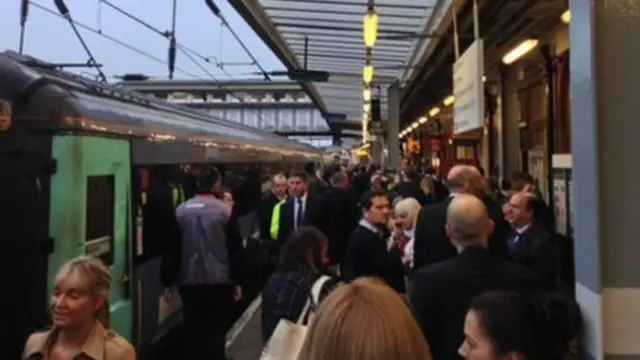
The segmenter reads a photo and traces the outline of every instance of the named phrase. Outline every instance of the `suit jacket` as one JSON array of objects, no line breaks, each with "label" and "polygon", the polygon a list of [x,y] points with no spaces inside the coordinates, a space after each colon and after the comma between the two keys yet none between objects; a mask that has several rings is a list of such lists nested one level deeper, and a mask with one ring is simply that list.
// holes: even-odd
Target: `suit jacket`
[{"label": "suit jacket", "polygon": [[325,194],[325,214],[328,225],[326,234],[329,241],[330,258],[332,263],[340,263],[345,257],[348,244],[349,236],[360,220],[361,212],[354,194],[351,189],[329,188]]},{"label": "suit jacket", "polygon": [[400,293],[405,293],[404,268],[401,259],[401,254],[395,247],[388,251],[386,239],[388,239],[383,232],[377,234],[362,225],[358,225],[351,234],[349,241],[347,252],[347,258],[348,270],[346,276],[347,280],[352,280],[359,277],[377,277],[383,280],[392,288]]},{"label": "suit jacket", "polygon": [[449,197],[441,202],[423,207],[419,212],[415,228],[414,237],[414,269],[418,270],[420,268],[453,258],[457,255],[457,251],[446,234],[446,215],[447,209],[453,198]]},{"label": "suit jacket", "polygon": [[518,240],[515,246],[515,249],[512,255],[514,263],[529,268],[537,274],[542,281],[547,290],[553,290],[556,286],[558,282],[559,271],[558,266],[558,250],[555,242],[552,236],[544,229],[542,225],[532,224],[522,233],[518,235]]},{"label": "suit jacket", "polygon": [[464,340],[463,325],[468,308],[473,298],[488,291],[506,290],[524,293],[538,293],[540,286],[534,274],[529,270],[501,259],[483,247],[472,247],[466,249],[455,258],[421,269],[414,275],[409,293],[409,299],[417,319],[429,343],[434,359],[443,360],[461,359],[457,354],[457,350]]},{"label": "suit jacket", "polygon": [[[430,265],[453,258],[457,255],[457,251],[451,242],[446,232],[446,225],[447,209],[453,198],[454,197],[450,196],[442,202],[423,207],[419,213],[416,225],[414,244],[414,269],[418,270],[422,267]],[[500,257],[506,260],[510,260],[510,255],[506,242],[509,232],[508,223],[506,223],[499,207],[487,198],[483,198],[484,202],[490,217],[494,223],[494,231],[489,238],[488,242],[490,251]]]},{"label": "suit jacket", "polygon": [[[314,226],[326,234],[327,227],[326,224],[326,215],[324,212],[324,200],[322,196],[315,194],[308,193],[304,209],[303,225],[309,225]],[[278,249],[282,247],[288,236],[295,228],[295,205],[296,197],[290,196],[282,206],[281,210],[279,227],[277,240],[276,242]]]},{"label": "suit jacket", "polygon": [[404,198],[413,198],[420,203],[421,207],[429,203],[429,198],[420,187],[419,185],[412,181],[405,181],[399,183],[395,188],[395,192],[400,196]]}]

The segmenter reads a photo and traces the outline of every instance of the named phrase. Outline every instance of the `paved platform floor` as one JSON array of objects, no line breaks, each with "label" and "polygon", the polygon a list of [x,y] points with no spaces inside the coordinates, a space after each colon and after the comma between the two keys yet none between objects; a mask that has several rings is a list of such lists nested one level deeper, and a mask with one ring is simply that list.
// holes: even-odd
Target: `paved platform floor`
[{"label": "paved platform floor", "polygon": [[247,310],[230,331],[228,335],[227,348],[227,358],[235,360],[258,360],[262,349],[261,324],[261,314],[260,297],[258,297]]}]

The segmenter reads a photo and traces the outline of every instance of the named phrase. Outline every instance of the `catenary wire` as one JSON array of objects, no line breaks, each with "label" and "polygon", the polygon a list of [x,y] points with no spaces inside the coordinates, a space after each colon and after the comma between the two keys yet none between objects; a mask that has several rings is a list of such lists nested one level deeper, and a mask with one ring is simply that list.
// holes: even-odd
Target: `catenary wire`
[{"label": "catenary wire", "polygon": [[[122,8],[115,5],[108,0],[98,0],[102,3],[110,7],[114,10],[127,17],[153,32],[170,40],[172,33],[171,31],[163,31],[127,11]],[[222,65],[220,60],[214,56],[207,57],[188,47],[176,41],[176,47],[181,47],[188,52],[206,62],[212,64],[211,59],[215,59],[213,65],[222,71],[231,78],[233,77]],[[175,19],[171,20],[175,23]]]},{"label": "catenary wire", "polygon": [[[113,4],[107,0],[98,0],[101,2],[146,28],[162,36],[171,40],[172,36],[173,36],[175,47],[182,53],[202,71],[215,81],[216,81],[215,86],[222,90],[229,90],[222,84],[218,83],[219,79],[197,60],[196,57],[207,63],[211,63],[210,58],[203,55],[192,49],[191,49],[176,41],[174,31],[163,31],[155,27],[147,22],[123,9]],[[219,59],[215,59],[217,63],[214,65],[231,78],[234,78],[221,65]],[[245,99],[229,91],[229,95],[236,99],[241,103],[246,103]],[[261,112],[257,112],[257,117],[259,121],[263,121]],[[224,18],[219,16],[223,22],[230,29]],[[172,23],[175,24],[175,17],[173,17]],[[258,63],[259,68],[264,71]],[[244,51],[248,51],[246,47]],[[174,15],[176,13],[174,8]]]},{"label": "catenary wire", "polygon": [[[90,32],[100,36],[132,51],[138,53],[138,54],[161,64],[167,65],[167,62],[149,53],[139,49],[127,43],[112,36],[106,34],[102,31],[93,28],[76,20],[72,20],[74,24],[83,29]],[[65,17],[55,11],[48,8],[33,1],[29,1],[31,5],[45,12],[63,19]],[[201,79],[201,76],[192,73],[183,69],[176,67],[176,70],[190,77],[194,78]]]}]

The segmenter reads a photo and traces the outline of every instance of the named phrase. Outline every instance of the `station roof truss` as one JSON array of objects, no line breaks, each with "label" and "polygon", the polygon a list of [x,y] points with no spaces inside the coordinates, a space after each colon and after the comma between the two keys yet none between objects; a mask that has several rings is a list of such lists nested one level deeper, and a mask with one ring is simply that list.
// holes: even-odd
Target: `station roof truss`
[{"label": "station roof truss", "polygon": [[[305,40],[306,42],[306,70],[325,71],[330,74],[328,82],[307,84],[305,89],[324,112],[346,115],[347,123],[361,123],[363,111],[363,90],[362,71],[365,64],[365,49],[363,37],[363,20],[367,7],[367,0],[228,0],[274,51],[288,68],[302,70],[305,63]],[[413,66],[416,57],[416,50],[422,47],[423,41],[431,36],[426,31],[432,22],[439,22],[443,12],[441,8],[447,10],[450,0],[375,0],[375,8],[379,15],[378,35],[373,51],[372,63],[374,70],[373,88],[380,87],[381,108],[382,118],[386,117],[387,102],[386,87],[395,80],[402,80]]]}]

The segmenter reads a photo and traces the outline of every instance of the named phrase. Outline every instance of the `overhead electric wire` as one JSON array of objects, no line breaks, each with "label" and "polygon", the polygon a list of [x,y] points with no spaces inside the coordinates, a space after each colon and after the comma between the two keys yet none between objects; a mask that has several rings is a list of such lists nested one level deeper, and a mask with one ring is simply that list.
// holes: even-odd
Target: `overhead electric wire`
[{"label": "overhead electric wire", "polygon": [[29,2],[28,0],[22,0],[21,2],[20,17],[20,23],[21,31],[20,29],[19,48],[19,53],[21,54],[23,53],[24,43],[26,28],[26,23],[28,18]]},{"label": "overhead electric wire", "polygon": [[168,56],[168,61],[169,79],[173,80],[174,76],[176,59],[176,27],[177,5],[177,0],[173,0],[172,13],[172,25],[170,33],[169,41]]},{"label": "overhead electric wire", "polygon": [[[181,52],[203,72],[216,82],[215,85],[219,90],[228,90],[224,85],[217,83],[221,81],[195,58],[196,57],[207,63],[211,63],[210,58],[207,57],[183,45],[175,40],[176,8],[176,4],[175,0],[173,5],[172,24],[172,31],[163,31],[159,29],[121,8],[114,5],[107,0],[100,0],[101,2],[153,32],[169,39],[175,47],[173,51],[170,43],[169,54],[169,65],[171,62],[172,55],[175,59],[175,48]],[[231,78],[234,78],[221,65],[218,58],[218,63],[213,64]],[[247,103],[244,99],[229,91],[229,95],[243,103]],[[257,114],[258,119],[262,121],[262,117],[259,111]],[[265,71],[258,65],[263,72]]]},{"label": "overhead electric wire", "polygon": [[[174,10],[172,16],[172,31],[163,31],[125,10],[113,4],[108,0],[98,0],[102,3],[110,7],[114,10],[127,17],[153,32],[168,39],[171,41],[172,34],[175,39],[176,12],[175,8],[176,6],[176,1],[174,0]],[[176,48],[182,47],[181,48],[186,51],[208,63],[211,63],[231,78],[234,76],[224,69],[219,59],[213,56],[207,57],[188,47],[174,39]],[[216,62],[210,62],[212,57]]]},{"label": "overhead electric wire", "polygon": [[213,0],[205,0],[207,7],[211,10],[213,14],[221,20],[223,25],[227,28],[246,53],[252,60],[254,65],[258,67],[262,74],[265,80],[271,81],[269,73],[264,69],[256,58],[233,29],[227,21],[225,17],[222,13],[220,9]]},{"label": "overhead electric wire", "polygon": [[[102,31],[93,28],[76,20],[70,20],[77,26],[85,30],[100,36],[110,41],[128,49],[156,62],[161,63],[159,64],[167,65],[167,62],[153,55],[125,42],[114,37],[106,34]],[[32,1],[29,1],[30,4],[39,9],[45,12],[63,19],[65,17],[55,11],[48,8]],[[192,73],[181,68],[176,67],[176,70],[190,77],[194,78],[201,79],[201,76]]]},{"label": "overhead electric wire", "polygon": [[128,17],[139,24],[156,33],[164,37],[169,38],[172,32],[168,31],[162,31],[146,22],[143,20],[128,12],[107,0],[99,0],[99,2],[103,3],[108,6],[114,10]]},{"label": "overhead electric wire", "polygon": [[[54,4],[55,4],[61,16],[66,19],[69,23],[77,38],[81,44],[89,58],[88,63],[94,66],[98,64],[93,54],[89,48],[82,35],[79,31],[72,17],[68,8],[63,0],[54,0]],[[107,78],[103,71],[97,65],[95,68],[98,73],[99,78],[101,82],[106,83],[108,82]]]}]

